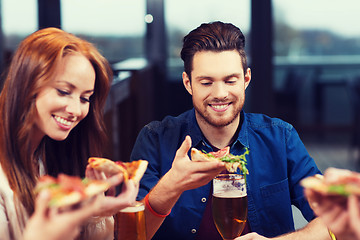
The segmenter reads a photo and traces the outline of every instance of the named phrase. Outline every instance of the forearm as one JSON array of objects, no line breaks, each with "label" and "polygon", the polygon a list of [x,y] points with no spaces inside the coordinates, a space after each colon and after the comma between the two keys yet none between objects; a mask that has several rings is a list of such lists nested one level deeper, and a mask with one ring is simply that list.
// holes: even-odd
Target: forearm
[{"label": "forearm", "polygon": [[[167,173],[161,178],[157,185],[152,189],[148,195],[148,202],[150,206],[153,211],[160,215],[167,215],[175,204],[181,195],[183,191],[173,186],[177,186],[172,180],[171,174]],[[146,206],[145,210],[146,228],[147,235],[147,239],[151,239],[156,232],[159,228],[165,219],[165,217],[161,217],[157,216],[153,213]]]},{"label": "forearm", "polygon": [[331,240],[330,235],[326,226],[320,218],[317,218],[313,220],[303,228],[294,232],[287,234],[274,238],[276,240],[301,240],[305,239],[310,240]]}]

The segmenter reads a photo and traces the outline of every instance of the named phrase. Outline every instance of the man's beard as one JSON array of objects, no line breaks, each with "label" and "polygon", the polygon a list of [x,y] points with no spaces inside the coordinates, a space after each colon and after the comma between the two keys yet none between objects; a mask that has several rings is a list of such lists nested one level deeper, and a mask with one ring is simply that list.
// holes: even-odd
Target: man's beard
[{"label": "man's beard", "polygon": [[238,104],[235,107],[230,117],[226,117],[226,119],[223,118],[225,117],[215,117],[215,118],[211,116],[207,110],[206,112],[207,106],[208,105],[205,101],[204,105],[204,109],[206,109],[202,111],[197,105],[193,104],[196,112],[202,118],[198,120],[200,120],[204,121],[208,124],[212,126],[217,128],[221,128],[229,125],[237,119],[240,114],[241,111],[244,104],[244,100],[242,103]]}]

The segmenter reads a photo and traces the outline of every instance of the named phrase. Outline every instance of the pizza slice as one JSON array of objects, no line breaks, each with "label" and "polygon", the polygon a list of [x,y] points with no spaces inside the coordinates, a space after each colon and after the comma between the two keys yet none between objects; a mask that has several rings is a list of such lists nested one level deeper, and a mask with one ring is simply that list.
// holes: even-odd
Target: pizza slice
[{"label": "pizza slice", "polygon": [[241,155],[237,155],[237,156],[230,153],[230,147],[228,146],[216,152],[211,152],[207,153],[194,148],[191,149],[191,157],[192,161],[218,161],[225,162],[225,166],[228,172],[232,173],[236,172],[238,168],[239,168],[243,175],[249,174],[248,170],[246,167],[246,163],[247,163],[245,155],[250,153],[249,152],[249,151],[246,147],[246,151]]},{"label": "pizza slice", "polygon": [[91,180],[86,178],[82,179],[79,177],[74,176],[70,176],[63,174],[59,174],[57,178],[47,175],[40,177],[35,188],[35,192],[36,194],[45,189],[49,191],[50,197],[49,206],[61,208],[75,205],[79,203],[83,203],[90,199],[94,196],[100,193],[104,192],[108,190],[110,186],[108,182],[97,180]]},{"label": "pizza slice", "polygon": [[115,175],[119,173],[123,173],[125,182],[129,179],[133,180],[135,182],[139,182],[143,176],[147,168],[148,164],[149,163],[145,160],[138,160],[130,162],[113,161],[105,158],[92,157],[88,159],[88,162],[89,166],[97,170],[104,172],[106,176],[111,176]]},{"label": "pizza slice", "polygon": [[359,195],[360,197],[360,174],[352,171],[341,169],[330,168],[325,171],[324,176],[318,174],[314,176],[307,177],[301,181],[301,185],[304,187],[326,195],[335,195],[348,196],[352,194]]}]

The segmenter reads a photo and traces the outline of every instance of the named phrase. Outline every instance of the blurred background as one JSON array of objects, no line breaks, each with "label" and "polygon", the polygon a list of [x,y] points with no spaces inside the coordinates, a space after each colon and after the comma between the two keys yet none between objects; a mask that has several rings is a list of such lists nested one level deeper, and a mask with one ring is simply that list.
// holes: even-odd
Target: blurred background
[{"label": "blurred background", "polygon": [[139,131],[144,125],[153,120],[160,120],[166,115],[177,115],[192,107],[191,99],[182,85],[181,74],[183,70],[183,64],[179,56],[184,35],[202,23],[217,20],[233,23],[241,28],[247,39],[246,48],[252,73],[252,81],[248,89],[245,110],[249,112],[259,112],[284,119],[295,126],[309,151],[322,170],[330,166],[359,170],[360,142],[359,112],[360,96],[360,30],[358,25],[360,8],[360,1],[354,0],[204,0],[0,0],[0,68],[3,80],[10,59],[20,41],[29,34],[40,28],[52,26],[58,27],[86,39],[95,44],[112,65],[114,73],[114,80],[105,111],[107,125],[111,142],[107,150],[108,157],[117,160],[128,160],[132,146]]}]

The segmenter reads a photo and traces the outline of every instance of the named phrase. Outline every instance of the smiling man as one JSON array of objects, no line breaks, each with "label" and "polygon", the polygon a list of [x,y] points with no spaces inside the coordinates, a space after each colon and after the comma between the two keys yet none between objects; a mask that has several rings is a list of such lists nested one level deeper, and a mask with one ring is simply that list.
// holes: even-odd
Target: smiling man
[{"label": "smiling man", "polygon": [[[160,122],[156,121],[145,126],[139,134],[131,156],[132,160],[145,159],[149,161],[149,166],[140,184],[139,199],[144,199],[147,234],[147,238],[158,239],[222,239],[213,223],[211,209],[211,180],[225,169],[223,162],[194,162],[189,157],[189,151],[191,147],[210,152],[229,146],[231,154],[238,155],[243,154],[248,148],[247,165],[249,172],[247,179],[248,215],[243,235],[247,239],[264,239],[281,235],[278,239],[330,239],[326,228],[320,220],[315,217],[304,196],[303,190],[299,183],[301,179],[320,172],[306,150],[295,129],[289,124],[279,119],[271,118],[262,114],[244,113],[243,108],[245,101],[245,91],[251,82],[251,72],[247,65],[245,50],[245,39],[240,29],[231,24],[219,22],[203,24],[184,37],[181,57],[184,62],[183,84],[192,97],[194,108],[176,117],[167,117]],[[307,220],[312,221],[302,230],[295,232],[291,205],[297,206]]]},{"label": "smiling man", "polygon": [[[186,89],[192,96],[196,119],[199,126],[206,138],[211,138],[205,134],[212,134],[222,129],[219,133],[219,137],[218,141],[213,140],[212,145],[219,149],[225,147],[230,143],[231,139],[224,139],[223,131],[235,132],[238,127],[240,119],[240,113],[243,107],[245,100],[245,90],[250,83],[251,73],[248,67],[244,73],[241,62],[241,57],[237,50],[228,50],[220,52],[206,51],[201,51],[194,54],[193,61],[193,65],[191,73],[183,72],[183,82]],[[233,136],[227,134],[228,138]]]}]

